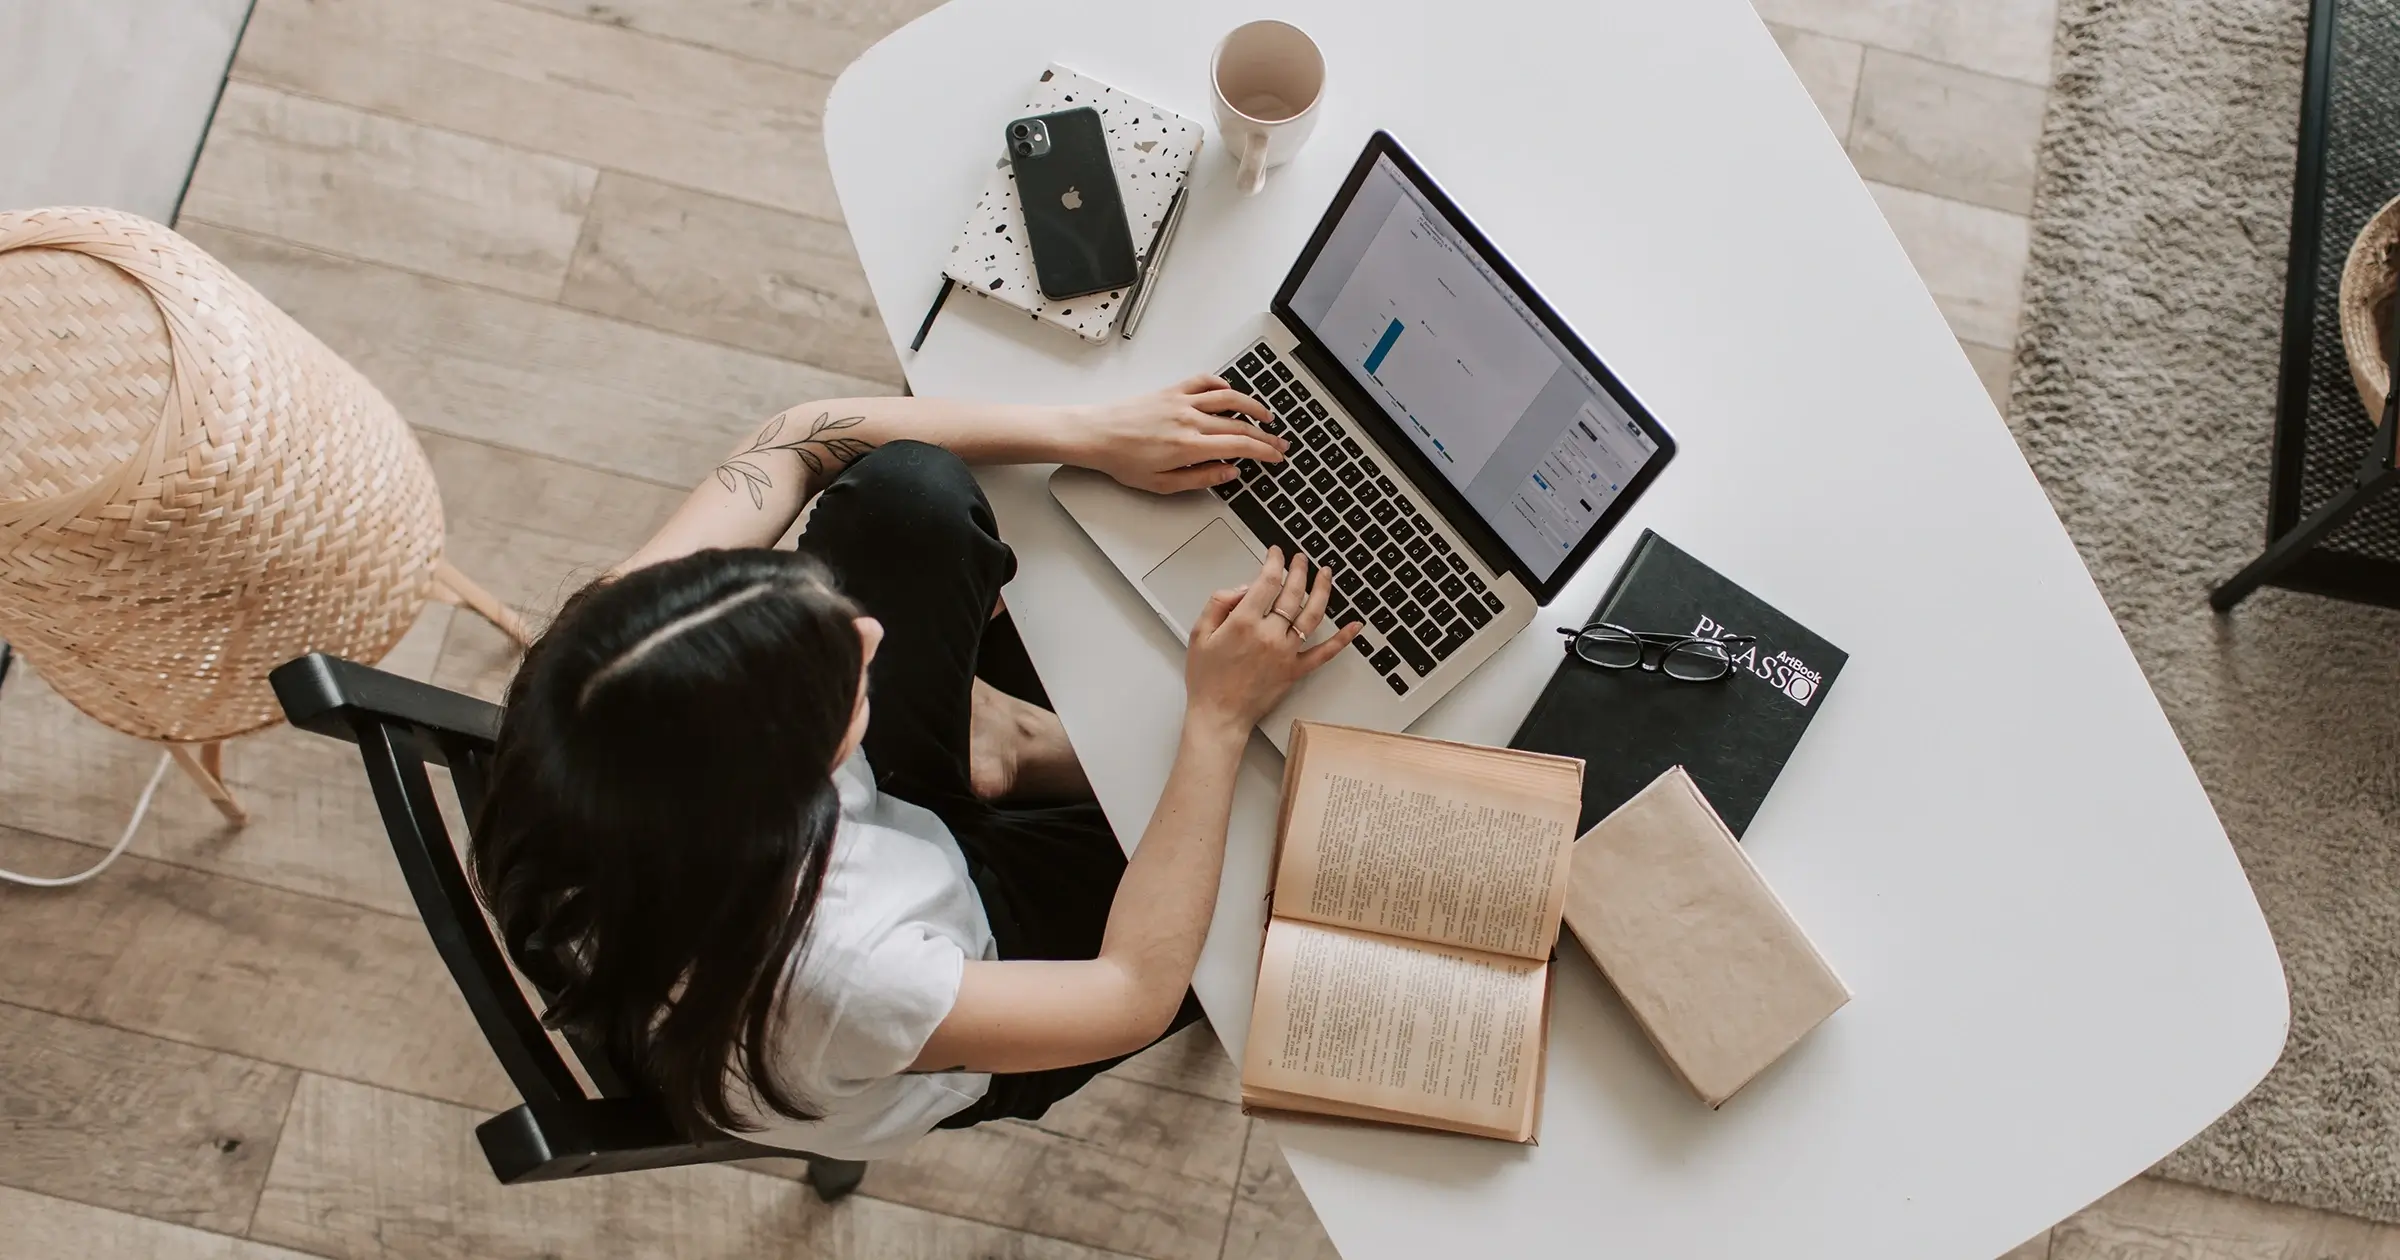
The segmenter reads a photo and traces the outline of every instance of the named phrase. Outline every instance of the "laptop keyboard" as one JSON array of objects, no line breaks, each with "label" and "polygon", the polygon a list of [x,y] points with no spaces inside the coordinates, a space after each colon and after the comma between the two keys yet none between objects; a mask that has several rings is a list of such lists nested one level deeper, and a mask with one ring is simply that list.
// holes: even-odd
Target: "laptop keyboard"
[{"label": "laptop keyboard", "polygon": [[1367,627],[1352,644],[1399,696],[1459,650],[1505,606],[1445,536],[1414,508],[1379,461],[1311,391],[1299,376],[1262,340],[1219,373],[1232,387],[1262,401],[1282,423],[1276,431],[1292,443],[1284,463],[1237,461],[1241,478],[1213,488],[1261,540],[1335,569],[1328,614],[1338,624],[1363,620]]}]

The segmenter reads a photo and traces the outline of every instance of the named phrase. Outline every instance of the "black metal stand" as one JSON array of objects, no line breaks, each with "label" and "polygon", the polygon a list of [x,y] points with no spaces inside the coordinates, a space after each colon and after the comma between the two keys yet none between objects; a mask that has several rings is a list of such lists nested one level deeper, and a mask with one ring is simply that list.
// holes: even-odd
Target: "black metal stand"
[{"label": "black metal stand", "polygon": [[2340,278],[2352,240],[2400,187],[2400,89],[2400,25],[2391,21],[2393,0],[2308,0],[2309,20],[2299,107],[2278,379],[2263,552],[2210,595],[2211,606],[2223,613],[2263,584],[2344,600],[2400,607],[2400,499],[2384,496],[2396,483],[2395,426],[2390,406],[2362,412],[2341,333]]},{"label": "black metal stand", "polygon": [[[2395,390],[2388,401],[2369,451],[2348,487],[2291,529],[2273,540],[2262,554],[2210,594],[2209,601],[2214,611],[2227,612],[2261,585],[2278,577],[2385,491],[2400,483],[2400,467],[2395,464],[2395,411],[2400,409],[2400,390]],[[2400,345],[2400,330],[2396,330],[2396,345]]]},{"label": "black metal stand", "polygon": [[[2317,294],[2315,276],[2321,257],[2334,35],[2334,5],[2328,0],[2315,0],[2304,85],[2294,200],[2294,244],[2287,271],[2286,322],[2282,379],[2279,383],[2277,461],[2270,498],[2270,541],[2264,552],[2209,595],[2210,606],[2225,613],[2262,585],[2288,577],[2328,537],[2400,481],[2400,462],[2396,462],[2396,430],[2400,430],[2400,297],[2394,297],[2386,347],[2392,383],[2375,430],[2349,482],[2304,517],[2276,534],[2275,521],[2288,519],[2301,488],[2300,448],[2304,442]],[[2315,583],[2292,582],[2306,590]]]}]

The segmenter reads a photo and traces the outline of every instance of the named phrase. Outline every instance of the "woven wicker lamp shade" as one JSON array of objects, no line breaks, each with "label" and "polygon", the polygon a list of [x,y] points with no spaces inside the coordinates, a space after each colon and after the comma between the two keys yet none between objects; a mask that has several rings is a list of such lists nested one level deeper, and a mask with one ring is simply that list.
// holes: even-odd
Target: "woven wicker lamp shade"
[{"label": "woven wicker lamp shade", "polygon": [[266,676],[276,665],[312,650],[373,662],[395,646],[431,596],[469,604],[523,643],[520,619],[444,563],[442,509],[431,469],[404,421],[366,379],[225,267],[167,227],[104,208],[0,212],[0,632],[71,704],[110,727],[166,745],[231,820],[244,818],[219,774],[218,743],[281,719]]}]

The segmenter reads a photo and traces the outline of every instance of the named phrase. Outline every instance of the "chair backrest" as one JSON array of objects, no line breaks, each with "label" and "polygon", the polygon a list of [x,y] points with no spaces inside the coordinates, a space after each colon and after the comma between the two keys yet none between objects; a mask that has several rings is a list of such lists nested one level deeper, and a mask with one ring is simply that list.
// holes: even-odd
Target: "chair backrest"
[{"label": "chair backrest", "polygon": [[[797,1153],[710,1132],[695,1139],[678,1131],[653,1095],[633,1082],[594,1045],[568,1043],[597,1094],[585,1092],[518,985],[510,954],[496,938],[475,899],[439,809],[428,765],[448,767],[466,819],[480,810],[502,710],[484,701],[314,652],[275,669],[269,680],[290,723],[358,745],[378,808],[412,897],[449,972],[524,1103],[481,1124],[477,1136],[498,1179],[510,1183]],[[524,973],[537,981],[541,970],[534,964]]]}]

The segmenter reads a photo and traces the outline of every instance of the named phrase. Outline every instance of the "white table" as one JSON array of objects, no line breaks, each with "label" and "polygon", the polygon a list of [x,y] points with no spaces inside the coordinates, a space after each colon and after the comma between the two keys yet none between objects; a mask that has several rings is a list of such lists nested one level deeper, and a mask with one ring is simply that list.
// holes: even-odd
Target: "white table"
[{"label": "white table", "polygon": [[[1544,616],[1414,729],[1451,738],[1504,743],[1561,655],[1550,628],[1586,613],[1644,525],[1653,527],[1850,651],[1849,666],[1747,836],[1748,851],[1857,993],[1854,1002],[1720,1112],[1707,1112],[1677,1085],[1582,955],[1568,949],[1556,990],[1544,1135],[1538,1148],[1363,1128],[1279,1123],[1275,1134],[1345,1256],[1907,1257],[1987,1260],[2143,1170],[2242,1097],[2273,1063],[2287,1031],[2285,980],[2259,909],[2204,793],[2079,558],[1906,258],[1765,29],[1743,2],[1291,0],[1277,8],[1326,45],[1332,89],[1312,145],[1247,203],[1214,136],[1168,271],[1137,342],[1090,347],[967,295],[954,296],[922,352],[901,356],[919,393],[1062,402],[1122,395],[1208,368],[1238,322],[1261,310],[1371,129],[1390,128],[1680,440],[1680,456]],[[1025,85],[1053,58],[1197,119],[1208,118],[1205,59],[1218,34],[1258,12],[1175,0],[957,0],[883,41],[843,74],[826,109],[826,141],[842,206],[895,345],[906,345]],[[1116,829],[1137,838],[1168,771],[1181,696],[1178,646],[1047,496],[1043,469],[1005,469],[983,479],[1022,566],[1007,600]],[[1237,1048],[1246,1028],[1280,761],[1254,738],[1239,791],[1220,906],[1196,984],[1217,1029]]]}]

